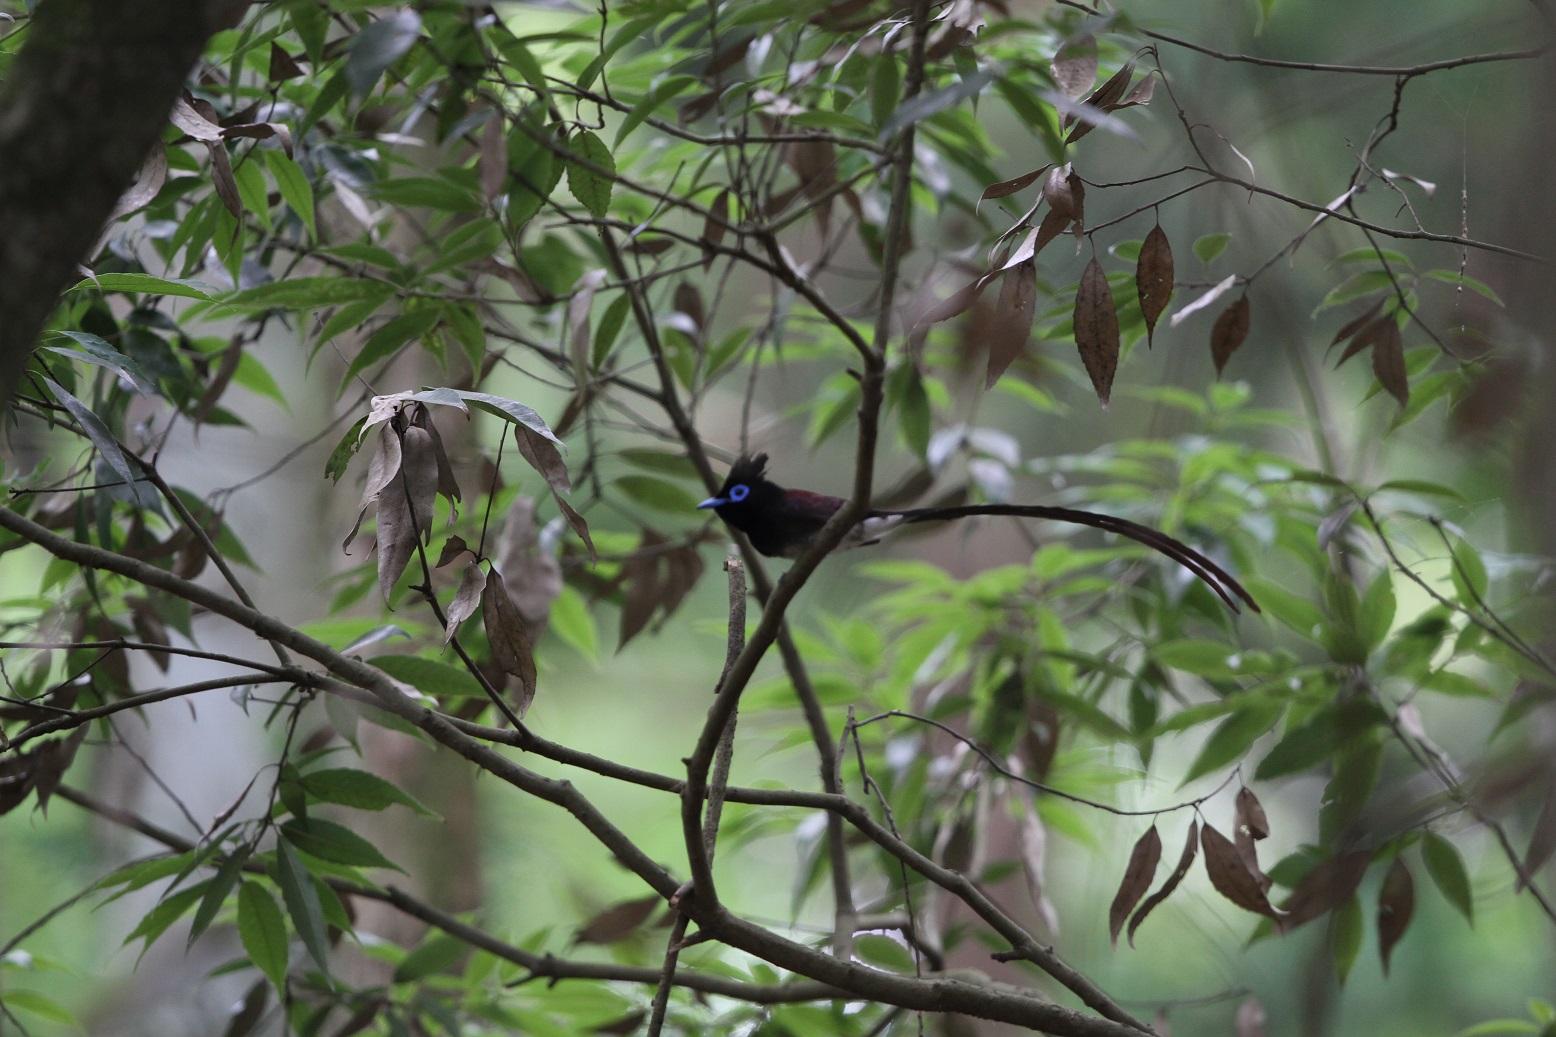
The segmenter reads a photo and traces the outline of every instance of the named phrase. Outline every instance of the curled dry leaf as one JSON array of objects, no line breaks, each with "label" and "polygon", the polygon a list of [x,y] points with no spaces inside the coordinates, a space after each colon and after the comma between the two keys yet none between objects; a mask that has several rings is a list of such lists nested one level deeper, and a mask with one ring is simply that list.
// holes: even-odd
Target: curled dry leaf
[{"label": "curled dry leaf", "polygon": [[703,270],[708,270],[711,266],[718,247],[724,238],[731,217],[731,191],[725,187],[716,196],[704,224],[702,238],[704,245]]},{"label": "curled dry leaf", "polygon": [[431,437],[427,431],[413,426],[400,435],[402,456],[399,477],[390,480],[378,497],[377,520],[378,579],[382,597],[386,603],[395,584],[406,567],[419,542],[429,538],[437,485],[438,468]]},{"label": "curled dry leaf", "polygon": [[269,57],[268,78],[269,82],[280,82],[299,77],[305,74],[295,58],[272,40]]},{"label": "curled dry leaf", "polygon": [[1045,926],[1051,934],[1058,931],[1058,917],[1052,901],[1046,896],[1046,828],[1031,803],[1024,801],[1020,825],[1020,840],[1023,869],[1031,895]]},{"label": "curled dry leaf", "polygon": [[500,670],[519,681],[520,691],[517,712],[521,719],[526,713],[536,692],[537,672],[530,635],[523,618],[514,604],[505,586],[502,574],[494,567],[487,577],[481,601],[483,622],[495,663]]},{"label": "curled dry leaf", "polygon": [[[1556,771],[1553,771],[1542,808],[1533,829],[1523,863],[1523,874],[1533,876],[1556,852]],[[1517,884],[1520,892],[1525,884],[1521,875]]]},{"label": "curled dry leaf", "polygon": [[1128,942],[1133,948],[1135,932],[1147,916],[1173,893],[1187,875],[1196,857],[1200,843],[1199,822],[1193,818],[1187,831],[1187,837],[1177,865],[1161,887],[1142,904],[1130,921],[1127,933]]},{"label": "curled dry leaf", "polygon": [[1084,34],[1068,41],[1060,48],[1050,66],[1053,81],[1062,94],[1071,99],[1079,98],[1093,87],[1098,69],[1097,42],[1091,34]]},{"label": "curled dry leaf", "polygon": [[1391,316],[1380,330],[1372,350],[1372,363],[1374,374],[1382,385],[1397,401],[1402,408],[1409,403],[1409,386],[1404,357],[1402,339],[1397,322]]},{"label": "curled dry leaf", "polygon": [[1149,349],[1157,321],[1169,304],[1175,284],[1174,260],[1167,235],[1158,223],[1146,236],[1137,260],[1136,283],[1141,309],[1147,328]]},{"label": "curled dry leaf", "polygon": [[240,336],[235,335],[226,350],[222,352],[221,361],[215,374],[209,381],[192,414],[191,420],[196,429],[205,421],[227,390],[242,360],[242,340]]},{"label": "curled dry leaf", "polygon": [[416,406],[413,422],[414,426],[427,432],[430,438],[434,457],[437,467],[437,493],[442,495],[451,502],[450,525],[457,519],[457,508],[453,505],[462,499],[461,491],[454,476],[452,466],[445,449],[435,422],[431,421],[430,408],[423,406]]},{"label": "curled dry leaf", "polygon": [[380,431],[378,445],[370,462],[367,479],[359,506],[359,512],[355,522],[342,544],[342,551],[348,553],[351,542],[356,537],[367,508],[376,503],[385,487],[398,475],[401,464],[401,448],[399,438],[390,426],[386,425]]},{"label": "curled dry leaf", "polygon": [[1407,929],[1413,916],[1415,896],[1413,879],[1403,857],[1396,857],[1387,872],[1378,896],[1377,925],[1381,965],[1384,976],[1388,975],[1392,951]]},{"label": "curled dry leaf", "polygon": [[[1330,350],[1341,341],[1354,335],[1370,322],[1380,311],[1384,304],[1385,299],[1379,299],[1360,315],[1343,325],[1336,333],[1330,344]],[[1343,363],[1344,358],[1336,364]]]},{"label": "curled dry leaf", "polygon": [[1042,190],[1043,199],[1049,204],[1051,209],[1073,219],[1075,214],[1076,203],[1072,182],[1072,168],[1070,163],[1050,170],[1045,180]]},{"label": "curled dry leaf", "polygon": [[985,200],[1003,198],[1023,190],[1034,182],[1051,168],[1051,164],[1046,164],[1034,170],[1011,179],[988,186],[980,195],[979,204]]},{"label": "curled dry leaf", "polygon": [[1109,918],[1110,938],[1115,949],[1120,934],[1130,914],[1147,891],[1161,857],[1162,843],[1158,830],[1154,824],[1135,842],[1123,877],[1110,907]]},{"label": "curled dry leaf", "polygon": [[458,588],[447,610],[444,644],[448,644],[456,633],[459,625],[471,616],[480,608],[486,583],[486,574],[473,559],[465,565]]},{"label": "curled dry leaf", "polygon": [[1218,379],[1232,354],[1243,344],[1249,331],[1251,310],[1249,297],[1245,294],[1219,315],[1212,328],[1210,347]]},{"label": "curled dry leaf", "polygon": [[567,311],[568,338],[571,349],[575,378],[581,383],[588,381],[591,351],[590,314],[597,289],[605,282],[607,274],[603,268],[585,272],[573,286],[573,293],[569,300]]},{"label": "curled dry leaf", "polygon": [[562,587],[561,567],[556,557],[542,545],[534,520],[535,500],[521,496],[511,505],[495,548],[494,564],[504,574],[510,596],[534,635],[540,635],[548,622],[552,604],[560,594]]},{"label": "curled dry leaf", "polygon": [[1206,871],[1214,888],[1233,904],[1251,912],[1278,919],[1282,916],[1269,902],[1260,882],[1248,868],[1232,842],[1211,826],[1205,825],[1201,833],[1201,844],[1206,856]]},{"label": "curled dry leaf", "polygon": [[1282,907],[1285,916],[1277,921],[1281,929],[1287,931],[1343,905],[1352,897],[1360,884],[1370,860],[1369,853],[1357,851],[1339,855],[1323,861],[1300,881]]},{"label": "curled dry leaf", "polygon": [[572,528],[584,542],[593,560],[596,554],[586,520],[564,499],[563,494],[570,493],[571,485],[560,451],[553,441],[521,423],[514,423],[513,428],[518,447],[522,455],[545,479],[552,491],[553,497]]},{"label": "curled dry leaf", "polygon": [[989,335],[989,357],[985,389],[992,388],[1006,370],[1023,352],[1029,338],[1035,313],[1036,289],[1035,262],[1028,261],[1009,271],[1005,275]]},{"label": "curled dry leaf", "polygon": [[618,941],[644,924],[664,901],[657,894],[616,904],[597,913],[580,929],[575,938],[575,943],[608,944]]},{"label": "curled dry leaf", "polygon": [[1233,838],[1234,845],[1246,868],[1259,884],[1261,890],[1267,895],[1273,883],[1261,867],[1258,860],[1256,841],[1268,837],[1268,823],[1262,807],[1252,792],[1244,786],[1239,792],[1236,802],[1236,815]]},{"label": "curled dry leaf", "polygon": [[433,568],[441,569],[457,559],[462,555],[466,553],[474,554],[462,537],[456,534],[449,537],[445,543]]},{"label": "curled dry leaf", "polygon": [[1269,836],[1269,826],[1267,816],[1262,806],[1253,792],[1245,786],[1239,789],[1236,799],[1236,822],[1240,829],[1245,830],[1253,840],[1261,840]]},{"label": "curled dry leaf", "polygon": [[648,625],[660,601],[662,580],[657,549],[668,542],[653,530],[645,529],[637,549],[623,564],[620,578],[626,584],[621,612],[618,651]]},{"label": "curled dry leaf", "polygon": [[1083,272],[1075,300],[1073,325],[1075,339],[1081,358],[1104,409],[1108,406],[1113,379],[1116,371],[1120,347],[1118,319],[1109,283],[1100,263],[1093,257]]}]

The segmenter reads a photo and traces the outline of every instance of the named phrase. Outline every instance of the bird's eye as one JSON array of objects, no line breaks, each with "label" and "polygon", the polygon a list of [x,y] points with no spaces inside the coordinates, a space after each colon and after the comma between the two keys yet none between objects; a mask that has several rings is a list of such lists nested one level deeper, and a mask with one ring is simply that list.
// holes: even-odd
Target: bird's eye
[{"label": "bird's eye", "polygon": [[731,501],[736,502],[740,502],[747,498],[750,491],[748,486],[744,484],[738,484],[730,489],[728,496]]}]

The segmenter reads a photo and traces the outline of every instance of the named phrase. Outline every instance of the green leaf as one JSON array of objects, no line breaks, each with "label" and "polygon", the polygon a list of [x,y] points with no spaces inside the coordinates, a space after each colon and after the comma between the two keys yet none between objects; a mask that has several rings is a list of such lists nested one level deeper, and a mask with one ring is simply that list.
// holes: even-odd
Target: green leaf
[{"label": "green leaf", "polygon": [[897,107],[880,131],[879,140],[888,140],[908,127],[976,96],[1001,76],[994,70],[982,69],[960,77],[946,86],[923,92]]},{"label": "green leaf", "polygon": [[618,129],[614,142],[619,146],[626,137],[649,117],[664,110],[666,103],[674,97],[702,81],[698,77],[686,75],[668,76],[655,84],[631,110]]},{"label": "green leaf", "polygon": [[629,474],[614,479],[612,484],[634,502],[670,513],[688,513],[695,510],[697,500],[681,486],[652,476]]},{"label": "green leaf", "polygon": [[379,867],[400,870],[367,840],[339,824],[314,818],[291,820],[281,827],[288,841],[299,850],[324,861],[358,867]]},{"label": "green leaf", "polygon": [[306,228],[310,239],[317,238],[313,190],[307,176],[296,162],[279,149],[265,149],[263,153],[265,162],[283,200],[298,216]]},{"label": "green leaf", "polygon": [[1464,607],[1474,609],[1484,602],[1488,586],[1488,575],[1478,551],[1463,538],[1449,536],[1452,566],[1450,575],[1459,600]]},{"label": "green leaf", "polygon": [[351,361],[342,380],[342,387],[369,367],[393,355],[410,341],[421,336],[436,326],[440,318],[440,311],[430,307],[404,313],[386,322],[368,337],[361,350]]},{"label": "green leaf", "polygon": [[593,615],[581,595],[570,586],[564,584],[559,595],[552,603],[550,622],[551,631],[586,658],[596,662],[599,657],[599,637]]},{"label": "green leaf", "polygon": [[1440,483],[1425,480],[1409,479],[1391,480],[1378,486],[1375,492],[1391,490],[1445,498],[1458,502],[1465,502],[1464,496],[1454,488]]},{"label": "green leaf", "polygon": [[326,463],[325,473],[334,483],[338,483],[360,446],[360,434],[367,420],[365,415],[353,423],[332,451]]},{"label": "green leaf", "polygon": [[112,292],[141,293],[151,295],[171,296],[204,300],[219,294],[220,289],[197,279],[165,279],[146,274],[132,273],[107,273],[84,280],[71,287],[70,291],[89,289]]},{"label": "green leaf", "polygon": [[187,945],[192,945],[214,919],[241,876],[243,867],[252,852],[252,846],[244,844],[226,858],[209,884],[191,924]]},{"label": "green leaf", "polygon": [[440,661],[414,655],[394,654],[376,656],[371,663],[398,680],[411,685],[427,695],[440,699],[463,698],[481,698],[485,694],[478,681],[466,670]]},{"label": "green leaf", "polygon": [[353,92],[363,96],[371,91],[386,68],[413,46],[421,32],[421,17],[409,7],[398,9],[364,27],[351,42],[350,50],[343,72]]},{"label": "green leaf", "polygon": [[367,299],[383,300],[386,285],[375,281],[337,276],[318,276],[286,279],[267,283],[234,293],[221,301],[221,305],[228,308],[257,311],[274,308],[289,309],[314,309]]},{"label": "green leaf", "polygon": [[869,94],[872,118],[877,130],[883,131],[899,104],[901,91],[901,73],[898,57],[893,53],[888,51],[877,56],[873,64]]},{"label": "green leaf", "polygon": [[567,142],[569,149],[576,158],[570,157],[566,164],[568,185],[575,198],[597,218],[604,218],[608,211],[616,168],[613,156],[603,141],[593,132],[585,131],[573,135]]},{"label": "green leaf", "polygon": [[1223,253],[1229,243],[1231,235],[1224,233],[1201,236],[1192,244],[1192,251],[1204,264],[1210,264]]},{"label": "green leaf", "polygon": [[448,970],[470,949],[465,941],[445,932],[433,930],[424,941],[402,960],[393,972],[393,982],[398,983],[414,982],[432,974]]},{"label": "green leaf", "polygon": [[1425,272],[1423,276],[1461,287],[1466,287],[1491,300],[1499,306],[1505,308],[1505,304],[1498,294],[1486,284],[1473,278],[1466,276],[1455,270],[1433,269]]},{"label": "green leaf", "polygon": [[44,377],[43,382],[55,398],[80,425],[87,436],[115,473],[119,475],[138,502],[144,503],[141,494],[142,480],[137,480],[125,456],[120,449],[113,434],[102,420],[83,403],[50,379]]},{"label": "green leaf", "polygon": [[[374,774],[351,768],[331,768],[309,772],[302,777],[302,787],[315,799],[359,809],[375,811],[382,810],[392,805],[403,805],[424,816],[437,817],[435,813],[394,784]],[[373,660],[376,666],[382,658]]]},{"label": "green leaf", "polygon": [[376,199],[401,207],[424,208],[455,213],[480,213],[484,206],[475,192],[448,179],[431,177],[417,177],[382,181],[373,186],[371,192]]},{"label": "green leaf", "polygon": [[310,954],[321,970],[328,974],[326,927],[321,903],[311,875],[303,865],[295,849],[289,840],[284,837],[277,840],[276,851],[277,881],[293,925]]},{"label": "green leaf", "polygon": [[1353,895],[1347,902],[1334,912],[1329,929],[1331,953],[1338,980],[1343,984],[1355,962],[1362,945],[1364,929],[1363,915],[1359,898]]},{"label": "green leaf", "polygon": [[1473,896],[1468,874],[1460,854],[1450,841],[1433,832],[1427,832],[1423,838],[1421,845],[1422,856],[1428,872],[1439,890],[1448,901],[1473,925]]},{"label": "green leaf", "polygon": [[139,923],[125,939],[123,943],[128,944],[137,939],[144,938],[146,949],[176,921],[192,908],[201,899],[210,883],[207,881],[166,896],[149,912],[141,919]]},{"label": "green leaf", "polygon": [[1392,570],[1385,568],[1378,573],[1367,590],[1362,600],[1358,620],[1361,636],[1369,651],[1381,645],[1391,628],[1395,614],[1396,604],[1392,583]]},{"label": "green leaf", "polygon": [[44,347],[56,353],[113,370],[122,375],[143,395],[156,395],[157,390],[154,380],[148,375],[136,360],[120,352],[105,340],[96,335],[77,331],[63,330],[56,333],[66,336],[82,347],[80,351],[62,347]]},{"label": "green leaf", "polygon": [[284,995],[288,958],[288,941],[282,912],[272,896],[258,882],[246,881],[240,887],[238,897],[238,930],[242,946],[252,962],[271,982],[279,994]]},{"label": "green leaf", "polygon": [[1180,787],[1199,777],[1228,765],[1242,757],[1259,738],[1270,733],[1284,708],[1284,703],[1258,698],[1252,698],[1240,704],[1234,712],[1220,723],[1205,743],[1182,781]]},{"label": "green leaf", "polygon": [[604,311],[594,337],[591,360],[594,369],[598,370],[608,357],[630,310],[630,297],[624,292],[616,297]]},{"label": "green leaf", "polygon": [[1234,677],[1236,672],[1229,662],[1234,652],[1233,646],[1222,642],[1191,639],[1185,639],[1163,643],[1155,648],[1153,653],[1157,660],[1164,665],[1205,677],[1223,679]]},{"label": "green leaf", "polygon": [[1356,273],[1330,291],[1313,311],[1315,315],[1325,310],[1365,296],[1394,289],[1394,282],[1388,272],[1380,270],[1369,270]]},{"label": "green leaf", "polygon": [[27,990],[7,989],[0,996],[0,1003],[8,1010],[20,1009],[47,1020],[69,1026],[80,1027],[78,1020],[65,1008],[53,1000],[35,991]]},{"label": "green leaf", "polygon": [[1253,596],[1259,603],[1264,613],[1308,640],[1314,639],[1324,618],[1318,607],[1306,598],[1293,593],[1275,582],[1261,578],[1249,576],[1244,578],[1243,582]]},{"label": "green leaf", "polygon": [[1338,735],[1333,708],[1324,708],[1297,727],[1288,727],[1282,737],[1261,760],[1255,772],[1256,780],[1267,780],[1310,768],[1328,759],[1338,746]]}]

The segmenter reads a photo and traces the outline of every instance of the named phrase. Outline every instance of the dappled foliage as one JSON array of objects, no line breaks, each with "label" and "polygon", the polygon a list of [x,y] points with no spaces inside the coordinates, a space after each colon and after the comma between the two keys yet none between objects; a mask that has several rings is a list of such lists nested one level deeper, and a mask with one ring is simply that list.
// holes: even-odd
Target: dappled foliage
[{"label": "dappled foliage", "polygon": [[[276,0],[217,34],[77,284],[60,301],[5,415],[0,811],[59,811],[59,797],[158,841],[161,853],[114,866],[92,889],[98,900],[157,890],[128,943],[209,946],[213,930],[233,929],[248,990],[226,1032],[579,1032],[882,1034],[1005,1023],[1056,1034],[1138,1034],[1174,998],[1102,981],[1059,922],[1109,934],[1117,957],[1184,923],[1170,908],[1210,896],[1245,913],[1252,942],[1324,926],[1327,974],[1351,975],[1369,931],[1383,972],[1423,933],[1411,925],[1429,890],[1473,921],[1478,867],[1556,926],[1542,870],[1556,848],[1556,766],[1531,717],[1550,716],[1556,674],[1538,631],[1549,621],[1548,562],[1489,542],[1456,478],[1336,461],[1343,436],[1310,401],[1340,400],[1371,454],[1482,391],[1499,358],[1496,290],[1469,272],[1482,256],[1535,259],[1471,237],[1425,178],[1396,171],[1406,85],[1473,65],[1518,68],[1531,54],[1503,53],[1357,72],[1382,85],[1347,161],[1312,199],[1259,169],[1180,78],[1184,41],[1084,4],[634,3],[600,7]],[[482,796],[562,806],[580,839],[631,873],[633,896],[576,910],[566,933],[396,888],[412,865],[365,815],[435,815],[402,777],[355,760],[375,726],[488,775]],[[231,808],[179,835],[90,795],[80,759],[121,751],[120,713],[144,718],[217,691],[234,698],[273,756]],[[730,582],[728,657],[676,647],[676,684],[704,689],[667,774],[538,733],[569,707],[555,659],[647,658],[657,638],[717,603],[714,576]],[[779,581],[744,538],[695,509],[738,455],[768,449],[773,479],[855,498],[819,515],[949,508],[958,520],[940,538],[823,559],[853,522],[822,528]],[[345,539],[310,613],[272,615],[251,596],[269,562],[234,532],[241,509],[287,466],[315,465],[330,504],[303,521]],[[289,444],[271,462],[198,494],[165,474],[203,435],[274,422],[284,408]],[[777,837],[800,848],[785,921],[728,892]],[[679,812],[677,854],[666,859],[639,818],[615,814],[574,774],[647,791]],[[776,743],[809,752],[811,784],[731,784],[729,767]],[[1053,863],[1060,838],[1082,847],[1110,893],[1088,904]],[[869,597],[842,615],[807,580],[819,565],[846,567]],[[1217,206],[1225,196],[1272,213],[1260,239],[1240,248]],[[23,978],[0,993],[7,1017],[69,1018]],[[358,921],[368,903],[426,927],[401,947]],[[1099,531],[1030,521],[1036,505],[1106,514]],[[1260,1033],[1269,991],[1237,991],[1236,1032]],[[1440,734],[1441,703],[1475,716],[1473,743]],[[1314,278],[1323,278],[1304,326],[1273,331]],[[215,621],[242,632],[242,651],[205,644]],[[1350,381],[1322,367],[1337,367],[1365,352],[1373,377]],[[1306,412],[1270,370],[1286,350]],[[535,873],[518,880],[560,896],[566,877]],[[0,52],[28,45],[24,12]],[[1170,382],[1155,358],[1194,357]]]}]

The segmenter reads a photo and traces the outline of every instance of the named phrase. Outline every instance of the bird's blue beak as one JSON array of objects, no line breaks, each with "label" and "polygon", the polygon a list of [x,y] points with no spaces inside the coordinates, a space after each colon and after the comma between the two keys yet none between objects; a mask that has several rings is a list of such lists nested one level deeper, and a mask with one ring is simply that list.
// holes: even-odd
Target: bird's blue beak
[{"label": "bird's blue beak", "polygon": [[696,505],[697,509],[704,509],[715,508],[730,503],[729,498],[719,497],[713,497],[705,500]]}]

